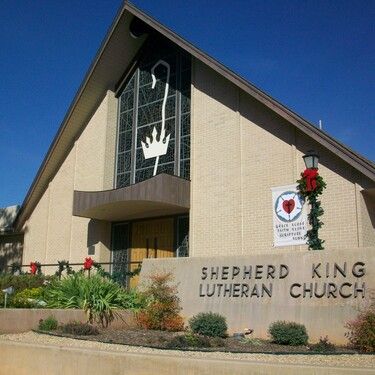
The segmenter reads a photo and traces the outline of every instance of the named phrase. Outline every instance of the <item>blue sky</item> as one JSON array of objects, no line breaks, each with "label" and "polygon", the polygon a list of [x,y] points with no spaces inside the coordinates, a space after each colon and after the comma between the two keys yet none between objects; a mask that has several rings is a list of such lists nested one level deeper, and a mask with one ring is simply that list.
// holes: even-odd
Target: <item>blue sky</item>
[{"label": "blue sky", "polygon": [[[182,36],[311,122],[323,121],[323,128],[331,135],[371,160],[375,159],[374,101],[375,63],[375,1],[308,1],[192,0],[188,1],[148,0],[135,0],[133,3]],[[50,144],[95,54],[121,3],[119,0],[62,1],[54,0],[1,0],[0,5],[0,78],[0,207],[22,202]]]}]

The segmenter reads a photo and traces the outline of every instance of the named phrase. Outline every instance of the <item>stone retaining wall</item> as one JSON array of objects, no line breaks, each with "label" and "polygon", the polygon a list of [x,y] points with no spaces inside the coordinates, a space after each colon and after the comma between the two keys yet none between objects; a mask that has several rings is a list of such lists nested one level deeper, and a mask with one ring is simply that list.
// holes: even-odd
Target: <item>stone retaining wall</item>
[{"label": "stone retaining wall", "polygon": [[[67,309],[0,309],[0,334],[9,333],[17,333],[29,331],[33,329],[37,329],[38,325],[40,319],[45,319],[51,315],[55,317],[59,323],[66,323],[70,321],[78,321],[85,322],[87,319],[83,310]],[[111,328],[118,328],[135,327],[135,322],[134,317],[132,312],[123,309],[120,314],[120,318],[117,319],[111,324]]]},{"label": "stone retaining wall", "polygon": [[244,256],[222,256],[179,258],[145,259],[142,266],[141,282],[147,279],[148,274],[159,272],[171,272],[177,284],[184,315],[186,319],[198,313],[212,311],[226,316],[230,332],[243,332],[245,328],[253,328],[255,337],[268,338],[268,328],[271,323],[278,320],[292,321],[304,324],[308,331],[310,340],[314,342],[327,335],[331,341],[337,344],[347,344],[345,323],[356,317],[358,311],[369,303],[370,297],[374,298],[375,282],[375,247],[368,248],[333,250],[328,248],[322,251],[294,252],[278,249],[269,254],[256,254]]}]

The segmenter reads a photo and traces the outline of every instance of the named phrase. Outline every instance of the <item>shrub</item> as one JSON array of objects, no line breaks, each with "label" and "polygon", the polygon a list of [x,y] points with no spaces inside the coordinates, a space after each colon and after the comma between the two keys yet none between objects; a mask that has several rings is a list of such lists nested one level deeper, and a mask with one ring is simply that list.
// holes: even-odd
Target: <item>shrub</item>
[{"label": "shrub", "polygon": [[[124,294],[122,298],[123,304],[125,307],[123,308],[131,309],[137,311],[145,307],[147,302],[146,300],[146,296],[142,293],[141,293],[134,289],[130,289],[132,290],[127,291]],[[117,281],[113,280],[115,283],[119,283]]]},{"label": "shrub", "polygon": [[356,349],[366,352],[375,352],[375,309],[373,305],[371,307],[359,313],[355,320],[346,323],[345,327],[349,329],[349,331],[346,335],[348,339],[351,346]]},{"label": "shrub", "polygon": [[0,289],[2,290],[11,286],[13,287],[16,293],[26,289],[36,288],[41,287],[45,284],[45,282],[54,279],[50,276],[38,275],[25,274],[19,275],[4,274],[0,274]]},{"label": "shrub", "polygon": [[205,336],[202,336],[194,334],[188,333],[188,334],[176,336],[172,338],[170,342],[168,342],[167,347],[170,348],[186,348],[190,347],[201,348],[207,348],[211,347],[211,344],[209,338]]},{"label": "shrub", "polygon": [[210,312],[208,313],[200,313],[189,320],[189,325],[191,330],[195,333],[207,336],[216,337],[226,337],[227,326],[225,317],[215,313]]},{"label": "shrub", "polygon": [[310,350],[314,352],[325,353],[331,352],[335,352],[337,350],[336,349],[335,345],[330,342],[329,343],[328,336],[324,337],[325,338],[320,337],[319,342],[310,346]]},{"label": "shrub", "polygon": [[70,334],[84,336],[93,335],[97,335],[100,333],[99,332],[98,328],[90,324],[86,323],[78,322],[74,321],[63,325],[60,328],[62,332]]},{"label": "shrub", "polygon": [[38,288],[33,288],[25,289],[19,292],[13,297],[11,301],[11,305],[12,307],[21,308],[32,308],[39,307],[43,306],[42,299],[43,292],[43,288],[41,287],[36,287]]},{"label": "shrub", "polygon": [[278,344],[295,346],[302,345],[306,345],[308,341],[308,335],[306,329],[304,325],[293,322],[280,321],[276,321],[270,325],[269,329],[269,333],[271,336],[273,341]]},{"label": "shrub", "polygon": [[112,322],[117,314],[116,309],[137,309],[139,304],[134,297],[129,297],[129,294],[118,284],[97,274],[87,277],[82,273],[77,273],[68,275],[60,280],[56,280],[47,286],[44,293],[45,300],[48,307],[68,309],[73,308],[83,309],[86,313],[88,318],[88,322],[92,323],[96,321],[106,328],[110,322]]},{"label": "shrub", "polygon": [[39,330],[45,331],[49,331],[56,330],[58,326],[58,322],[54,316],[50,316],[45,319],[46,320],[40,319],[39,324]]},{"label": "shrub", "polygon": [[246,336],[240,340],[240,344],[241,343],[245,345],[258,346],[262,346],[263,344],[261,340],[260,339],[251,337],[246,337]]},{"label": "shrub", "polygon": [[180,301],[177,295],[177,287],[174,285],[170,285],[172,278],[172,273],[165,273],[161,274],[155,274],[150,276],[150,282],[144,290],[144,295],[147,300],[146,305],[137,315],[139,325],[143,328],[157,330],[179,331],[184,329],[184,324],[183,319],[180,315],[181,308],[179,303]]},{"label": "shrub", "polygon": [[223,338],[219,337],[212,337],[210,343],[211,341],[211,346],[214,347],[223,347],[225,346],[225,342]]}]

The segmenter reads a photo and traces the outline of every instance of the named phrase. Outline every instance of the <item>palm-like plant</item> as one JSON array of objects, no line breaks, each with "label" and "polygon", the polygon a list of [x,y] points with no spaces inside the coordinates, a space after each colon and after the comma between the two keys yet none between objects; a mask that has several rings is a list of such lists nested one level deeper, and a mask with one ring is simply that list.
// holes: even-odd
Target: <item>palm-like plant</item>
[{"label": "palm-like plant", "polygon": [[87,277],[81,273],[76,274],[67,276],[60,280],[56,280],[47,286],[44,293],[44,298],[48,307],[53,308],[64,308],[62,309],[76,308],[84,310],[90,323],[96,322],[100,323],[103,327],[107,327],[109,323],[113,321],[118,314],[117,309],[137,309],[142,303],[135,293],[130,294],[118,284],[97,274]]}]

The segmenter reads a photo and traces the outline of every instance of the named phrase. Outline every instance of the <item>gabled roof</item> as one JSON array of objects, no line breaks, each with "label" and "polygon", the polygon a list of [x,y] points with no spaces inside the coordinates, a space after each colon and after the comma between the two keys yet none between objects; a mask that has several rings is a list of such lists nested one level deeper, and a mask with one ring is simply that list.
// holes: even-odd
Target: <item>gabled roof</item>
[{"label": "gabled roof", "polygon": [[129,36],[129,26],[132,19],[136,16],[150,27],[211,68],[273,111],[313,139],[321,144],[371,180],[375,182],[375,164],[350,149],[310,123],[256,87],[155,20],[131,4],[125,1],[118,13],[82,83],[50,147],[26,196],[17,219],[16,225],[19,230],[36,205],[46,188],[89,120],[108,89],[113,90],[124,74],[124,69],[131,64],[132,60],[143,43],[144,38],[134,39]]}]

